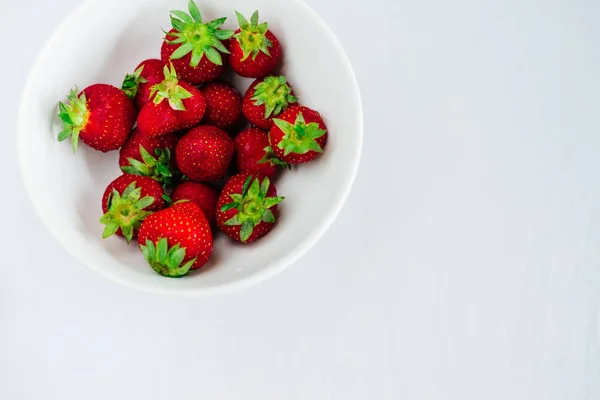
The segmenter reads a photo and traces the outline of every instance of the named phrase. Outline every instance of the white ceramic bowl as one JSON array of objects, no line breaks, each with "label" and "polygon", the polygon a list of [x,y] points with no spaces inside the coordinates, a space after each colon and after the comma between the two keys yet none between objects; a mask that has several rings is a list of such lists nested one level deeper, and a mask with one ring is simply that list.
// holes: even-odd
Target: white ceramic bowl
[{"label": "white ceramic bowl", "polygon": [[[170,279],[159,276],[147,266],[136,244],[128,246],[119,238],[101,239],[101,196],[107,185],[120,174],[117,152],[101,154],[82,144],[74,156],[68,143],[56,142],[61,125],[57,117],[57,104],[76,83],[80,89],[94,83],[108,83],[119,87],[125,74],[145,58],[159,58],[163,29],[170,29],[169,10],[187,8],[187,0],[96,0],[82,4],[59,27],[37,59],[23,95],[18,124],[18,148],[24,180],[35,209],[59,242],[79,260],[101,274],[130,287],[162,294],[201,296],[222,293],[248,286],[272,276],[297,260],[310,249],[324,233],[338,214],[352,186],[361,156],[363,122],[359,90],[350,64],[339,42],[321,19],[300,0],[197,0],[205,20],[228,16],[225,28],[236,29],[235,9],[248,16],[256,9],[260,10],[261,21],[266,21],[282,43],[284,54],[281,72],[288,77],[302,103],[321,112],[329,128],[329,140],[324,153],[318,160],[285,173],[277,183],[278,192],[287,198],[281,206],[279,223],[272,233],[251,246],[236,245],[222,234],[217,238],[213,257],[205,269],[181,279]],[[244,91],[252,80],[238,79],[233,83]]]}]

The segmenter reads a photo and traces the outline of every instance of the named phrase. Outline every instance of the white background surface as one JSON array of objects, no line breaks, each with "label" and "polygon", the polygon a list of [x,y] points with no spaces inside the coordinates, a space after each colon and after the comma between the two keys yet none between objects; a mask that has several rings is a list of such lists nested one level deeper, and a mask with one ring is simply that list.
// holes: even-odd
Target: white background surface
[{"label": "white background surface", "polygon": [[[45,39],[79,0],[41,1],[4,0],[0,3],[3,92],[1,108],[5,146],[2,158],[4,177],[0,293],[0,400],[201,399],[343,399],[503,399],[598,399],[600,395],[600,346],[598,328],[600,289],[600,115],[598,108],[600,54],[598,50],[600,3],[593,1],[476,0],[368,1],[309,0],[309,4],[328,22],[346,48],[360,81],[365,107],[365,152],[356,185],[343,213],[323,239],[305,258],[277,277],[257,287],[225,297],[200,300],[180,300],[138,293],[105,280],[71,258],[56,242],[33,213],[18,175],[14,137],[17,106],[26,75]],[[66,62],[77,62],[74,56],[64,55]]]}]

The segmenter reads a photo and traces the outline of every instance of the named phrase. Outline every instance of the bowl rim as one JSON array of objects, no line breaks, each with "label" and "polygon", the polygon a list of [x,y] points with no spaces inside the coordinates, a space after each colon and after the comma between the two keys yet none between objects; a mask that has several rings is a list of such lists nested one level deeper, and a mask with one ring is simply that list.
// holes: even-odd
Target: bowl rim
[{"label": "bowl rim", "polygon": [[343,186],[343,191],[338,201],[332,205],[332,210],[298,246],[291,252],[274,263],[266,266],[259,271],[239,280],[201,289],[187,288],[157,288],[144,285],[108,272],[88,260],[83,259],[69,246],[68,242],[57,227],[53,225],[42,211],[41,200],[33,196],[33,183],[27,178],[29,166],[26,162],[25,150],[26,146],[25,137],[22,133],[26,106],[33,94],[32,77],[38,74],[42,66],[42,60],[46,58],[52,45],[62,31],[84,10],[92,4],[102,0],[86,0],[80,4],[69,13],[55,29],[41,49],[28,73],[26,84],[23,90],[17,118],[17,151],[22,179],[29,199],[36,213],[53,236],[74,259],[87,266],[98,274],[126,287],[143,292],[189,298],[197,298],[228,294],[255,286],[273,277],[296,262],[312,249],[328,230],[339,215],[345,204],[354,185],[362,156],[364,135],[364,114],[360,89],[353,67],[341,43],[332,30],[318,14],[307,4],[302,0],[289,0],[301,7],[310,15],[311,19],[320,26],[333,44],[346,72],[350,75],[356,94],[352,100],[355,104],[357,111],[358,133],[355,145],[357,150],[356,157],[352,161],[351,170]]}]

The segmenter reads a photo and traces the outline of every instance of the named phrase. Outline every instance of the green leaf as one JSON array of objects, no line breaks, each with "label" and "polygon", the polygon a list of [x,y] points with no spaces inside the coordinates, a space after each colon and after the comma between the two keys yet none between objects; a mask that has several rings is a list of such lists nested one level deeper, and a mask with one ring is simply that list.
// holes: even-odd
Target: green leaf
[{"label": "green leaf", "polygon": [[145,164],[133,158],[128,158],[127,160],[131,165],[136,173],[133,174],[136,175],[140,175],[147,176],[150,174],[150,170],[148,166]]},{"label": "green leaf", "polygon": [[193,21],[190,15],[189,15],[183,11],[179,10],[171,10],[171,13],[175,15],[175,16],[179,18],[186,23],[192,23]]},{"label": "green leaf", "polygon": [[242,223],[239,219],[238,215],[237,213],[234,217],[229,220],[225,222],[225,225],[230,226],[237,226],[242,224]]},{"label": "green leaf", "polygon": [[263,203],[264,207],[267,209],[269,209],[282,202],[285,198],[286,197],[279,196],[277,197],[270,197],[265,199]]},{"label": "green leaf", "polygon": [[161,238],[158,243],[156,250],[157,255],[157,259],[160,263],[166,260],[168,249],[168,243],[166,238]]},{"label": "green leaf", "polygon": [[105,239],[115,234],[119,228],[119,224],[115,222],[113,223],[111,223],[106,226],[103,232],[103,239]]},{"label": "green leaf", "polygon": [[237,11],[235,11],[237,17],[238,23],[241,29],[243,30],[249,27],[249,23],[246,18],[242,14]]},{"label": "green leaf", "polygon": [[225,17],[217,19],[216,19],[208,23],[207,24],[208,27],[216,30],[218,28],[224,24],[224,22],[228,19]]},{"label": "green leaf", "polygon": [[267,209],[263,215],[263,217],[262,221],[266,223],[272,223],[276,222],[275,216],[271,210]]},{"label": "green leaf", "polygon": [[218,38],[214,37],[213,37],[211,41],[211,45],[219,51],[226,54],[230,54],[228,50]]},{"label": "green leaf", "polygon": [[128,244],[130,243],[133,238],[134,233],[134,229],[133,226],[129,225],[127,225],[121,227],[123,234]]},{"label": "green leaf", "polygon": [[175,247],[171,250],[171,254],[169,258],[170,264],[171,265],[173,265],[173,268],[178,268],[181,264],[182,263],[184,258],[185,258],[186,250],[182,248],[177,247],[176,249]]},{"label": "green leaf", "polygon": [[[284,156],[286,156],[293,152],[296,148],[296,145],[293,143],[291,142],[286,145],[285,144],[284,152]],[[279,143],[281,144],[285,143],[283,142]]]},{"label": "green leaf", "polygon": [[251,24],[255,26],[258,25],[259,18],[259,14],[258,10],[256,10],[251,17]]},{"label": "green leaf", "polygon": [[240,205],[237,203],[230,203],[225,205],[221,208],[221,212],[226,212],[232,209],[234,209]]},{"label": "green leaf", "polygon": [[252,234],[254,226],[251,221],[246,221],[242,224],[240,232],[240,238],[242,242],[246,242],[250,237]]},{"label": "green leaf", "polygon": [[150,252],[147,246],[141,245],[140,248],[142,252],[144,257],[149,264],[152,260]]},{"label": "green leaf", "polygon": [[190,0],[188,7],[190,14],[195,21],[199,23],[202,23],[202,19],[200,11],[197,6],[193,0]]},{"label": "green leaf", "polygon": [[243,186],[242,192],[242,196],[246,195],[247,193],[248,188],[252,179],[252,176],[248,176]]},{"label": "green leaf", "polygon": [[288,132],[294,128],[294,125],[284,120],[275,118],[273,120],[274,123],[278,128],[284,132]]},{"label": "green leaf", "polygon": [[320,153],[324,152],[323,151],[323,150],[319,144],[316,141],[312,140],[308,143],[308,145],[310,150]]},{"label": "green leaf", "polygon": [[149,239],[147,239],[146,242],[146,246],[148,249],[150,256],[151,259],[156,259],[156,249],[154,243]]},{"label": "green leaf", "polygon": [[[226,40],[230,38],[234,35],[235,32],[231,30],[222,30],[220,29],[215,32],[215,37],[220,40]],[[229,53],[229,51],[224,52],[227,53]]]},{"label": "green leaf", "polygon": [[59,133],[58,137],[58,141],[61,142],[65,140],[71,135],[72,131],[70,129],[66,129]]},{"label": "green leaf", "polygon": [[270,179],[267,177],[265,177],[260,187],[260,190],[259,197],[261,200],[265,198],[267,194],[268,190],[270,186]]},{"label": "green leaf", "polygon": [[170,196],[166,194],[164,194],[163,193],[162,198],[167,204],[169,207],[172,203],[172,200]]},{"label": "green leaf", "polygon": [[178,271],[182,276],[188,274],[190,270],[193,266],[194,264],[197,260],[197,258],[194,258],[186,263],[185,265],[180,268],[179,269]]},{"label": "green leaf", "polygon": [[190,43],[189,42],[183,44],[177,48],[174,53],[170,56],[170,59],[174,60],[179,59],[185,56],[189,53],[194,49],[194,46]]},{"label": "green leaf", "polygon": [[139,149],[140,154],[145,164],[150,167],[151,166],[155,165],[157,160],[140,144]]},{"label": "green leaf", "polygon": [[203,47],[204,53],[211,62],[217,65],[221,66],[222,64],[222,58],[219,52],[213,48],[209,46]]},{"label": "green leaf", "polygon": [[155,200],[155,198],[151,196],[146,196],[135,203],[135,207],[140,210],[142,210],[149,206],[153,204]]},{"label": "green leaf", "polygon": [[[135,181],[131,183],[130,183],[123,192],[121,196],[123,198],[127,198],[133,194],[133,193],[136,189],[136,183]],[[140,193],[141,195],[141,191],[140,189]]]},{"label": "green leaf", "polygon": [[172,173],[171,172],[167,166],[163,164],[158,164],[156,167],[157,172],[162,176],[165,177],[172,177]]},{"label": "green leaf", "polygon": [[185,24],[183,21],[172,16],[171,15],[170,19],[172,27],[179,32],[182,32],[185,28],[186,25]]},{"label": "green leaf", "polygon": [[256,198],[258,196],[260,189],[260,185],[259,180],[257,177],[253,182],[248,191],[248,196],[252,198]]},{"label": "green leaf", "polygon": [[233,193],[229,195],[235,203],[242,203],[243,199],[243,196],[241,194],[235,193]]},{"label": "green leaf", "polygon": [[180,98],[169,98],[168,102],[169,102],[170,107],[174,110],[179,111],[184,111],[187,109]]},{"label": "green leaf", "polygon": [[196,67],[198,66],[204,55],[204,51],[202,50],[197,51],[196,48],[192,53],[190,64],[191,66]]}]

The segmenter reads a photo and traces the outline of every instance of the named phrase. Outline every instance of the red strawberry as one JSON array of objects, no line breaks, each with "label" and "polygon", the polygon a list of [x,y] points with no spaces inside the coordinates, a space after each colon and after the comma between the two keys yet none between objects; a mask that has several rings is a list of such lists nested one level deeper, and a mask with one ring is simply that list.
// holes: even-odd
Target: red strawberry
[{"label": "red strawberry", "polygon": [[217,203],[216,219],[218,227],[226,234],[235,240],[244,243],[250,243],[262,237],[272,230],[276,221],[277,205],[285,198],[277,196],[276,189],[267,176],[261,180],[260,174],[241,173],[231,178],[224,187]]},{"label": "red strawberry", "polygon": [[176,147],[176,159],[178,167],[182,173],[192,180],[197,181],[216,182],[224,178],[233,155],[234,149],[233,141],[224,131],[212,126],[200,126],[193,129],[180,139]]},{"label": "red strawberry", "polygon": [[240,27],[235,33],[234,38],[231,44],[230,64],[236,73],[244,77],[255,78],[261,78],[270,74],[276,67],[281,57],[282,53],[281,47],[277,38],[268,28],[267,22],[258,25],[259,17],[258,10],[253,14],[249,23],[243,15],[236,11],[237,16]]},{"label": "red strawberry", "polygon": [[279,167],[289,168],[290,165],[278,159],[275,155],[270,146],[267,133],[256,128],[249,128],[238,135],[234,141],[235,149],[235,166],[239,172],[251,172],[260,173],[272,179],[275,177]]},{"label": "red strawberry", "polygon": [[242,96],[236,88],[228,84],[220,82],[213,82],[205,85],[200,89],[206,101],[206,112],[203,123],[208,125],[212,125],[222,129],[229,127],[238,121],[242,114]]},{"label": "red strawberry", "polygon": [[164,70],[165,64],[160,59],[148,59],[139,64],[134,73],[126,75],[126,77],[122,85],[122,89],[128,97],[134,99],[137,109],[141,110],[150,100],[151,87],[164,81]]},{"label": "red strawberry", "polygon": [[140,248],[151,267],[158,273],[164,276],[176,278],[181,277],[189,273],[190,269],[199,269],[206,264],[212,254],[213,244],[212,233],[208,222],[199,206],[192,202],[181,202],[148,217],[141,226],[139,233]]},{"label": "red strawberry", "polygon": [[228,45],[228,39],[232,37],[233,31],[219,29],[227,19],[221,18],[204,24],[200,12],[194,1],[190,0],[188,6],[189,14],[182,11],[172,11],[171,22],[173,27],[165,37],[161,50],[161,57],[164,63],[172,62],[181,79],[192,84],[197,84],[209,82],[218,78],[224,70],[222,54],[229,54]]},{"label": "red strawberry", "polygon": [[163,209],[167,204],[163,198],[164,192],[158,181],[145,177],[126,174],[119,177],[109,184],[104,193],[102,201],[102,208],[104,215],[99,221],[106,225],[102,238],[107,238],[115,234],[125,237],[128,243],[136,236],[142,222],[145,218],[153,212]]},{"label": "red strawberry", "polygon": [[185,181],[175,188],[171,195],[171,199],[175,203],[182,200],[188,200],[197,204],[203,211],[209,223],[213,224],[215,217],[215,209],[218,196],[218,191],[214,188],[205,184],[189,181]]},{"label": "red strawberry", "polygon": [[165,79],[159,84],[153,86],[151,90],[151,101],[145,105],[139,114],[137,121],[139,130],[145,134],[153,137],[167,134],[190,128],[199,124],[203,117],[206,109],[206,104],[202,93],[195,87],[185,82],[178,80],[172,65],[171,69],[164,67],[164,75]]},{"label": "red strawberry", "polygon": [[302,106],[292,106],[278,118],[273,119],[274,124],[269,133],[269,138],[271,146],[277,157],[281,160],[291,164],[307,163],[315,158],[322,152],[327,140],[327,129],[325,124],[319,113],[309,108]]},{"label": "red strawberry", "polygon": [[76,88],[71,91],[68,97],[70,104],[59,103],[59,117],[63,121],[65,129],[58,136],[58,141],[64,141],[71,135],[73,152],[76,151],[79,137],[87,145],[96,150],[106,152],[118,149],[126,142],[135,122],[136,114],[133,102],[119,89],[111,85],[103,84],[96,84],[85,88],[79,95]]},{"label": "red strawberry", "polygon": [[149,177],[164,185],[170,185],[176,173],[176,164],[173,156],[178,138],[175,133],[157,137],[151,137],[143,134],[139,130],[135,130],[120,151],[119,165],[124,173]]},{"label": "red strawberry", "polygon": [[262,129],[270,129],[272,125],[272,119],[278,116],[292,104],[297,103],[298,99],[293,94],[292,88],[287,82],[286,76],[270,76],[263,79],[256,80],[250,87],[246,93],[243,100],[243,113],[250,123]]}]

